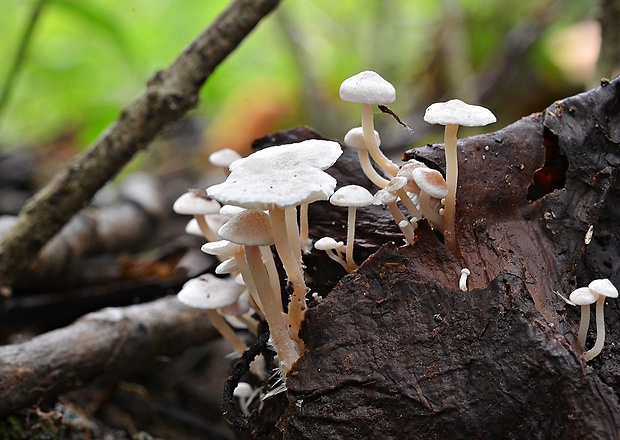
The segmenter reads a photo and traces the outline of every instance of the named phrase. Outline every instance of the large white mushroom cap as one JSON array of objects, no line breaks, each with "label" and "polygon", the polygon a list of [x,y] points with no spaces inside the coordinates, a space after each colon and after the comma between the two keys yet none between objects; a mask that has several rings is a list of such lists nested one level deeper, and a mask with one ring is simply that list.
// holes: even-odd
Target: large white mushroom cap
[{"label": "large white mushroom cap", "polygon": [[342,149],[338,143],[334,141],[314,139],[310,139],[297,143],[280,145],[267,148],[258,151],[245,158],[240,159],[232,163],[229,168],[231,171],[247,166],[252,167],[255,162],[262,160],[269,162],[279,169],[295,169],[300,167],[309,166],[324,170],[332,166],[342,154]]},{"label": "large white mushroom cap", "polygon": [[492,112],[484,107],[467,104],[457,98],[446,102],[435,103],[431,105],[425,110],[424,121],[433,124],[438,124],[442,125],[455,124],[466,126],[484,126],[496,122],[496,117]]},{"label": "large white mushroom cap", "polygon": [[393,103],[396,99],[396,94],[394,86],[374,71],[363,71],[343,81],[340,87],[339,94],[340,98],[345,101],[364,104],[388,104]]},{"label": "large white mushroom cap", "polygon": [[218,278],[210,274],[206,274],[197,278],[191,279],[186,282],[177,296],[181,302],[192,307],[207,309],[215,309],[227,306],[236,302],[242,292],[242,288],[233,282]]}]

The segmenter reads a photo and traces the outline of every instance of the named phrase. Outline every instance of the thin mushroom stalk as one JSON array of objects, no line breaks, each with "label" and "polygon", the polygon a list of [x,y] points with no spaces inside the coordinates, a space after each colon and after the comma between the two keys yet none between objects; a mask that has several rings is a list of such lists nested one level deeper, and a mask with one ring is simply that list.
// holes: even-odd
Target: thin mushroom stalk
[{"label": "thin mushroom stalk", "polygon": [[604,345],[605,337],[604,310],[604,308],[606,297],[602,296],[597,300],[596,307],[596,330],[597,334],[595,344],[592,348],[585,353],[584,357],[587,362],[600,354]]},{"label": "thin mushroom stalk", "polygon": [[459,125],[455,124],[446,124],[444,134],[446,165],[446,182],[448,189],[448,193],[445,198],[445,203],[443,220],[444,232],[444,241],[446,246],[454,255],[458,255],[458,251],[455,231],[456,209],[456,197],[458,177],[457,144],[457,133]]}]

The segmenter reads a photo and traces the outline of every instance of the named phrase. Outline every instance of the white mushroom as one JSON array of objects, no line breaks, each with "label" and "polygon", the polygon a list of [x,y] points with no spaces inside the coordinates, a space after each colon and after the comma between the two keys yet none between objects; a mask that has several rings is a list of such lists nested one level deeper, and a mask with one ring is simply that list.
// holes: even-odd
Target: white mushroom
[{"label": "white mushroom", "polygon": [[[356,127],[347,132],[344,137],[344,142],[346,146],[356,149],[358,154],[358,158],[363,171],[371,182],[380,188],[384,188],[390,181],[381,176],[372,165],[366,141],[364,135],[362,127]],[[373,130],[377,147],[380,147],[380,138],[378,132]]]},{"label": "white mushroom", "polygon": [[346,247],[342,241],[337,241],[331,237],[323,237],[315,242],[314,246],[317,250],[321,250],[325,251],[329,258],[337,262],[348,272],[354,270],[355,268],[350,269],[344,257],[344,252],[346,251]]},{"label": "white mushroom", "polygon": [[364,71],[343,81],[340,87],[339,94],[340,98],[345,101],[362,104],[362,127],[368,151],[377,164],[386,172],[394,177],[398,171],[398,166],[386,157],[379,148],[375,139],[374,132],[373,105],[384,104],[389,104],[395,101],[396,95],[394,87],[377,73],[372,71]]},{"label": "white mushroom", "polygon": [[444,238],[446,246],[453,254],[458,254],[455,233],[455,217],[456,195],[458,175],[457,148],[457,133],[459,125],[470,126],[482,126],[496,122],[496,118],[491,111],[483,107],[467,104],[457,99],[430,105],[425,111],[424,120],[432,124],[445,125],[444,142],[446,161],[446,180],[448,187],[448,192],[445,203],[444,226]]},{"label": "white mushroom", "polygon": [[373,204],[378,205],[386,205],[390,211],[395,221],[405,236],[405,240],[407,244],[413,244],[415,241],[415,230],[411,223],[406,219],[398,207],[396,203],[398,199],[397,196],[383,189],[377,192],[374,197]]},{"label": "white mushroom", "polygon": [[350,272],[358,267],[354,260],[353,255],[355,231],[356,208],[363,207],[371,205],[373,201],[373,196],[369,191],[362,187],[357,185],[349,185],[339,188],[330,198],[330,203],[335,206],[348,207],[347,233],[346,252],[346,262],[348,267],[347,272]]},{"label": "white mushroom", "polygon": [[408,183],[408,178],[401,176],[395,176],[384,189],[389,192],[396,194],[400,199],[403,204],[407,209],[413,218],[417,219],[416,220],[422,216],[420,212],[411,199],[407,193],[405,189]]},{"label": "white mushroom", "polygon": [[420,210],[424,216],[435,228],[442,228],[444,224],[444,218],[436,208],[437,204],[432,204],[432,199],[439,201],[446,197],[448,189],[445,181],[440,172],[429,168],[419,167],[413,170],[412,175],[414,180],[421,190],[418,199]]},{"label": "white mushroom", "polygon": [[587,287],[581,287],[572,292],[569,297],[570,301],[576,305],[579,305],[581,310],[580,325],[578,335],[578,340],[583,347],[585,347],[586,338],[590,320],[590,305],[596,302],[599,296],[598,294]]},{"label": "white mushroom", "polygon": [[[274,240],[270,224],[269,216],[261,210],[248,209],[236,215],[219,230],[218,234],[225,239],[243,246],[244,254],[237,253],[236,259],[245,259],[249,267],[249,275],[255,284],[262,308],[269,325],[273,345],[278,355],[283,372],[287,373],[299,355],[296,345],[290,337],[288,327],[284,320],[281,301],[280,292],[274,292],[268,273],[263,263],[260,247],[272,245]],[[243,279],[247,282],[245,273]]]},{"label": "white mushroom", "polygon": [[459,289],[462,291],[466,291],[468,290],[467,285],[467,279],[471,272],[468,268],[462,268],[460,273],[459,284]]},{"label": "white mushroom", "polygon": [[609,279],[599,279],[593,281],[589,284],[588,288],[599,295],[596,304],[596,313],[597,335],[595,345],[589,350],[584,355],[586,362],[597,356],[601,352],[604,345],[605,336],[604,313],[604,306],[606,298],[618,298],[618,291]]},{"label": "white mushroom", "polygon": [[175,213],[185,215],[193,215],[203,235],[207,240],[212,241],[220,240],[217,234],[208,225],[205,216],[219,213],[220,205],[217,201],[202,195],[200,190],[194,189],[190,189],[176,200],[173,205],[173,209]]},{"label": "white mushroom", "polygon": [[229,166],[235,161],[243,157],[236,151],[232,149],[228,148],[224,148],[210,154],[208,159],[211,164],[215,166],[223,169],[225,174],[227,175],[230,173]]},{"label": "white mushroom", "polygon": [[239,357],[246,351],[248,347],[230,327],[223,318],[216,310],[235,303],[243,291],[234,283],[216,277],[210,274],[206,274],[198,278],[188,280],[179,292],[177,298],[183,303],[192,307],[205,309],[208,317],[215,328],[234,349]]}]

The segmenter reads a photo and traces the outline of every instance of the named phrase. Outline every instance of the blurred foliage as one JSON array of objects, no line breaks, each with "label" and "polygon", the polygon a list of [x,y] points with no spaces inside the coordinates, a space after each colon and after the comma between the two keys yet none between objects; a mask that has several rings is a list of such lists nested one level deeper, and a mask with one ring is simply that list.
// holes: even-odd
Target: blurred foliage
[{"label": "blurred foliage", "polygon": [[[281,5],[213,75],[203,90],[201,106],[194,112],[207,149],[231,146],[236,148],[269,131],[301,124],[311,125],[331,136],[339,137],[358,121],[359,114],[337,98],[340,81],[364,69],[376,70],[396,86],[399,100],[391,107],[416,130],[418,138],[405,137],[402,130],[393,135],[393,143],[423,142],[428,129],[419,122],[424,108],[432,102],[455,97],[489,106],[500,118],[500,127],[585,87],[598,52],[597,25],[574,27],[594,18],[597,9],[593,0],[355,0],[283,0]],[[147,79],[157,70],[165,67],[227,6],[228,0],[49,0],[36,28],[23,65],[6,108],[0,110],[0,148],[12,148],[27,144],[42,145],[69,134],[81,148],[87,146],[119,114],[119,110],[141,94]],[[0,0],[0,59],[0,83],[2,87],[36,0]],[[591,43],[576,51],[561,44],[572,30],[589,33]],[[588,58],[576,75],[575,58]],[[571,36],[582,42],[586,38],[579,34]]]}]

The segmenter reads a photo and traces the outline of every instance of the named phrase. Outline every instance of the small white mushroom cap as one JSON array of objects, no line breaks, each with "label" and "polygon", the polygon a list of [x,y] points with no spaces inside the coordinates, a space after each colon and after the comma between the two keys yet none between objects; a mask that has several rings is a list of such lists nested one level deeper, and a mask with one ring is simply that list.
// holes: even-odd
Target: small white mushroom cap
[{"label": "small white mushroom cap", "polygon": [[220,209],[219,213],[224,216],[231,218],[235,215],[241,212],[245,209],[241,207],[232,205],[223,205]]},{"label": "small white mushroom cap", "polygon": [[271,246],[274,242],[270,222],[269,215],[260,210],[246,210],[234,216],[218,230],[218,234],[224,239],[241,245],[254,246]]},{"label": "small white mushroom cap", "polygon": [[200,236],[202,237],[203,236],[202,231],[201,231],[197,221],[196,218],[192,218],[187,224],[185,228],[185,232],[188,234]]},{"label": "small white mushroom cap", "polygon": [[610,280],[605,278],[606,279],[598,279],[591,282],[588,286],[588,288],[599,295],[611,298],[618,298],[618,291],[614,285],[612,284]]},{"label": "small white mushroom cap", "polygon": [[227,168],[235,161],[243,157],[236,151],[232,149],[228,148],[224,148],[210,154],[208,159],[211,164],[215,166],[220,167]]},{"label": "small white mushroom cap", "polygon": [[173,204],[174,213],[186,215],[207,215],[219,213],[220,205],[217,201],[205,196],[203,196],[196,191],[190,189],[189,191],[180,196]]},{"label": "small white mushroom cap", "polygon": [[588,305],[592,304],[596,302],[599,296],[599,294],[587,287],[582,287],[575,290],[571,293],[569,297],[570,301],[577,305]]},{"label": "small white mushroom cap", "polygon": [[331,237],[324,237],[314,242],[314,247],[318,250],[331,250],[340,249],[344,248],[344,243],[341,241],[337,241]]},{"label": "small white mushroom cap", "polygon": [[412,177],[421,190],[428,194],[431,197],[439,199],[446,198],[448,191],[446,183],[441,173],[434,169],[420,167],[413,170]]},{"label": "small white mushroom cap", "polygon": [[232,257],[239,249],[239,245],[231,242],[227,240],[218,240],[220,241],[209,242],[204,244],[201,248],[202,252],[212,255],[221,256],[227,258]]},{"label": "small white mushroom cap", "polygon": [[384,188],[386,191],[394,193],[399,190],[405,188],[408,182],[407,177],[397,176],[393,178],[392,178],[389,184]]},{"label": "small white mushroom cap", "polygon": [[[366,142],[364,136],[362,127],[351,128],[344,136],[344,141],[345,145],[351,148],[358,149],[366,150],[367,148]],[[374,134],[377,147],[379,147],[381,143],[379,134],[375,129]]]},{"label": "small white mushroom cap", "polygon": [[207,309],[215,309],[227,306],[235,303],[243,291],[239,286],[234,283],[216,277],[210,274],[206,274],[197,278],[191,279],[186,282],[177,296],[181,302],[192,307]]},{"label": "small white mushroom cap", "polygon": [[239,269],[236,261],[234,257],[232,257],[220,263],[215,269],[215,273],[218,275],[223,275],[238,271]]},{"label": "small white mushroom cap", "polygon": [[396,98],[396,94],[394,86],[374,71],[363,71],[343,81],[340,87],[339,94],[340,98],[345,101],[364,104],[389,104],[394,102]]},{"label": "small white mushroom cap", "polygon": [[383,190],[380,190],[374,195],[373,202],[374,205],[388,205],[394,203],[398,200],[398,197],[392,193],[389,192],[382,189]]},{"label": "small white mushroom cap", "polygon": [[371,205],[373,201],[373,195],[366,189],[357,185],[347,185],[336,190],[329,200],[332,205],[344,207],[362,207]]},{"label": "small white mushroom cap", "polygon": [[484,126],[496,122],[496,117],[492,112],[484,107],[467,104],[457,98],[446,102],[435,103],[431,105],[425,110],[424,121],[433,124],[438,124],[442,125],[455,124],[466,126]]}]

